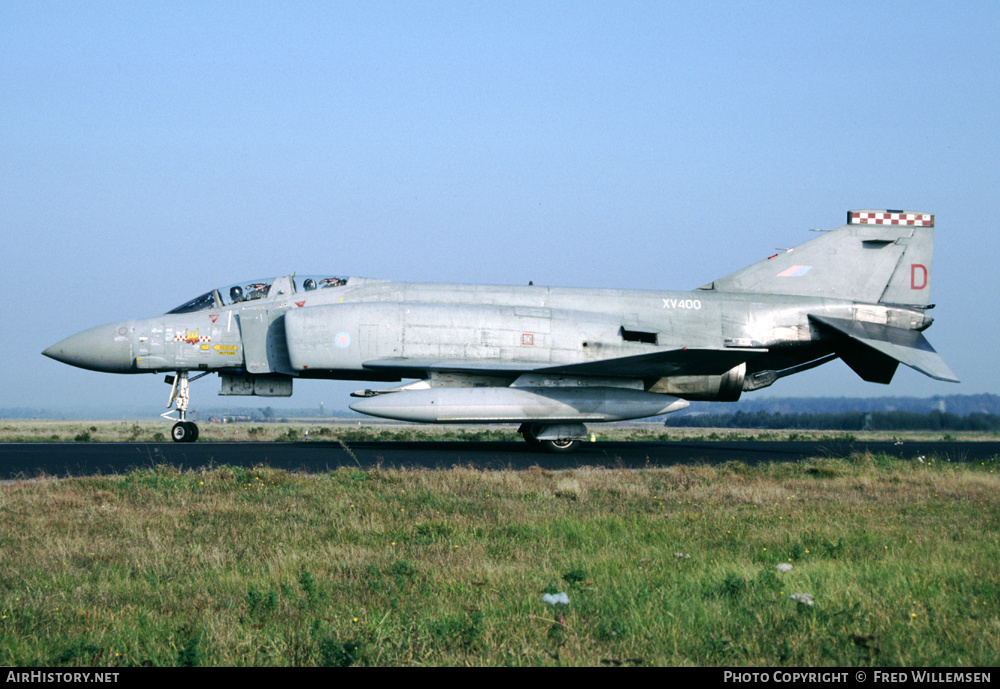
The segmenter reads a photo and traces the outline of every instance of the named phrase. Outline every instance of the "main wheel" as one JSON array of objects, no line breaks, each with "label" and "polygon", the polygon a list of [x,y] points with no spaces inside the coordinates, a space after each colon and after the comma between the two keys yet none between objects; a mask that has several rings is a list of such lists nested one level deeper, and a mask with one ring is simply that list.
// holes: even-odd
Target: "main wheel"
[{"label": "main wheel", "polygon": [[535,429],[533,424],[523,423],[518,430],[518,431],[532,450],[538,450],[542,449],[542,442],[536,438],[534,433]]},{"label": "main wheel", "polygon": [[579,446],[580,442],[579,440],[571,439],[559,439],[557,440],[548,440],[538,441],[543,448],[552,453],[569,453],[574,451]]},{"label": "main wheel", "polygon": [[535,423],[525,423],[518,429],[521,435],[532,450],[542,450],[554,453],[567,453],[575,451],[581,442],[579,440],[566,438],[552,440],[548,439],[542,440],[537,437],[539,433],[547,428],[544,425]]}]

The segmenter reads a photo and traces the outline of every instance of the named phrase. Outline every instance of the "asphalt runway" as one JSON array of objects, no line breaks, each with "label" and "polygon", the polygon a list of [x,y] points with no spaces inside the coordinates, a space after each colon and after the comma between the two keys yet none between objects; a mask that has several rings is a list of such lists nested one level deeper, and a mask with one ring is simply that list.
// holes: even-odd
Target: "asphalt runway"
[{"label": "asphalt runway", "polygon": [[187,469],[224,465],[263,466],[310,473],[329,471],[339,467],[446,468],[465,466],[481,470],[502,469],[524,470],[536,465],[551,469],[594,467],[637,469],[699,463],[718,464],[737,460],[749,465],[771,461],[797,461],[812,457],[845,457],[854,452],[886,453],[903,458],[965,462],[982,461],[1000,456],[1000,442],[793,442],[789,441],[647,442],[586,442],[578,452],[562,455],[531,451],[524,442],[356,442],[345,445],[327,441],[281,443],[18,443],[0,444],[0,479],[104,475],[125,473],[133,469],[167,464]]}]

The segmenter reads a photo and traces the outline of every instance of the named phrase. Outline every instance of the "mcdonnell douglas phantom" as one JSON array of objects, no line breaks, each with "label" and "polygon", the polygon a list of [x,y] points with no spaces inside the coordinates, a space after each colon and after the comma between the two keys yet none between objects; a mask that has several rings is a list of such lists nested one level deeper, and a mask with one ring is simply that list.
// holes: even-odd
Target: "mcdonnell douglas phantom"
[{"label": "mcdonnell douglas phantom", "polygon": [[683,409],[693,400],[734,401],[777,380],[840,358],[865,381],[888,384],[900,362],[940,381],[959,381],[921,333],[932,324],[929,303],[934,216],[914,211],[849,211],[847,224],[692,291],[673,292],[519,286],[401,283],[356,277],[290,276],[242,282],[209,291],[158,317],[117,322],[80,332],[44,350],[46,356],[81,368],[114,373],[173,373],[167,415],[177,413],[172,439],[183,443],[197,439],[198,427],[187,419],[190,381],[218,372],[222,395],[290,396],[295,378],[338,379],[408,383],[386,389],[357,391],[351,409],[371,416],[425,423],[516,424],[529,445],[565,453],[588,436],[585,424],[656,416]]}]

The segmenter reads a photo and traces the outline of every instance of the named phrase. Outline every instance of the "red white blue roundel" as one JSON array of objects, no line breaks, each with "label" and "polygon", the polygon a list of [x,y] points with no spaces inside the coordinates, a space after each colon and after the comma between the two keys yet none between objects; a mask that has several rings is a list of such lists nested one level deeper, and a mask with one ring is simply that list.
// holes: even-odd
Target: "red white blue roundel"
[{"label": "red white blue roundel", "polygon": [[345,348],[349,347],[350,343],[350,337],[348,333],[342,332],[336,335],[334,341],[335,345],[339,348]]}]

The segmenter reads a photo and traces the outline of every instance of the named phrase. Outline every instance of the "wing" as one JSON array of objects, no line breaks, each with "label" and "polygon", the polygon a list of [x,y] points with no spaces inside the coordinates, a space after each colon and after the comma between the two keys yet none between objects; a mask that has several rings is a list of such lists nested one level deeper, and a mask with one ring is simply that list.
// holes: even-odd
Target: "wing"
[{"label": "wing", "polygon": [[698,375],[720,375],[740,364],[769,350],[754,348],[683,348],[636,355],[557,365],[535,362],[516,362],[488,360],[468,361],[393,359],[374,360],[363,363],[364,368],[372,370],[392,371],[404,377],[424,377],[431,372],[448,372],[487,375],[520,375],[526,373],[540,373],[552,375],[569,375],[635,378]]}]

